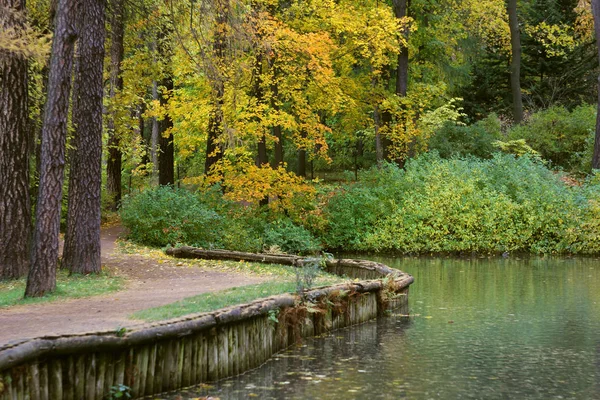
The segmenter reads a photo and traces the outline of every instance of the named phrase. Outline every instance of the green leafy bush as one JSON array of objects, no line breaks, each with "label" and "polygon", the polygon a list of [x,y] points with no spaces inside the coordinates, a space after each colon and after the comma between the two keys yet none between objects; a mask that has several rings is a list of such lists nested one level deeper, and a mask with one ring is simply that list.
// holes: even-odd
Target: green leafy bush
[{"label": "green leafy bush", "polygon": [[556,106],[533,114],[526,122],[511,129],[508,135],[510,139],[525,139],[528,145],[541,154],[544,159],[551,161],[553,165],[558,166],[570,171],[585,173],[589,172],[589,163],[587,157],[583,158],[581,154],[589,153],[590,143],[590,137],[595,128],[596,111],[594,106],[584,105],[576,108],[571,112],[565,108]]},{"label": "green leafy bush", "polygon": [[307,229],[301,226],[295,225],[292,221],[285,219],[281,219],[267,225],[264,232],[264,245],[266,249],[276,247],[287,253],[302,254],[307,254],[314,253],[320,250],[319,243]]},{"label": "green leafy bush", "polygon": [[392,166],[386,167],[397,171],[371,172],[386,177],[379,187],[370,182],[361,182],[351,189],[339,191],[328,204],[329,228],[325,236],[327,246],[366,251],[389,251],[410,254],[443,253],[482,253],[529,252],[538,254],[591,253],[600,251],[600,223],[595,223],[600,215],[599,188],[590,183],[581,188],[568,186],[542,163],[526,156],[518,157],[497,153],[489,161],[473,158],[445,160],[435,153],[429,153],[408,162],[404,171]]},{"label": "green leafy bush", "polygon": [[[360,182],[343,185],[331,189],[323,211],[326,222],[325,229],[320,234],[325,245],[328,249],[353,250],[360,249],[366,236],[371,233],[377,221],[389,213],[405,188],[400,186],[404,172],[392,164],[387,164],[381,169],[375,167],[361,173]],[[389,185],[388,182],[395,182],[399,185]]]},{"label": "green leafy bush", "polygon": [[433,134],[429,141],[429,149],[438,152],[442,158],[449,158],[459,156],[473,156],[485,159],[489,159],[497,150],[493,145],[494,142],[502,138],[500,121],[495,114],[491,114],[486,118],[471,125],[459,125],[455,123],[447,123]]},{"label": "green leafy bush", "polygon": [[152,246],[163,246],[181,243],[206,247],[211,247],[219,241],[220,229],[222,225],[222,217],[216,212],[201,201],[199,197],[185,190],[165,186],[148,189],[137,195],[125,197],[122,204],[121,217],[123,225],[129,229],[129,237],[136,242]]}]

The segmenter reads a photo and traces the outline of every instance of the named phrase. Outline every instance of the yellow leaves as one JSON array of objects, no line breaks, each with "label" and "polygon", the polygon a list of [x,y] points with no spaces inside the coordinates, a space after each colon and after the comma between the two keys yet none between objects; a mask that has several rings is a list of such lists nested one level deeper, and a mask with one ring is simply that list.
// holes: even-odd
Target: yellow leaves
[{"label": "yellow leaves", "polygon": [[580,37],[584,39],[589,39],[593,37],[594,33],[594,22],[591,8],[591,4],[589,0],[579,0],[578,4],[575,9],[577,16],[576,22],[574,28],[575,33]]},{"label": "yellow leaves", "polygon": [[465,26],[473,33],[483,39],[488,46],[495,47],[506,53],[510,53],[510,32],[508,24],[508,15],[504,2],[495,0],[466,0],[464,4],[464,8],[467,20]]},{"label": "yellow leaves", "polygon": [[250,154],[242,151],[237,153],[234,159],[226,157],[214,168],[213,173],[203,182],[208,186],[219,182],[225,189],[225,197],[232,201],[248,203],[256,205],[265,198],[269,198],[269,208],[276,212],[285,212],[291,217],[301,215],[304,205],[311,203],[315,196],[315,190],[313,186],[304,182],[302,178],[286,170],[285,166],[280,166],[272,169],[269,165],[256,166]]},{"label": "yellow leaves", "polygon": [[573,35],[573,31],[571,27],[565,24],[549,24],[544,21],[537,25],[526,27],[526,31],[538,42],[543,46],[549,57],[558,57],[563,56],[574,49],[577,44]]}]

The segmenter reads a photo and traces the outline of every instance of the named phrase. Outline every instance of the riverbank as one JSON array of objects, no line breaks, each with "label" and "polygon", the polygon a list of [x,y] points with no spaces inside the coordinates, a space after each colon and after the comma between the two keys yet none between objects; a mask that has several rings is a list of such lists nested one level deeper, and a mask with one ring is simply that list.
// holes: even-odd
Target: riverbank
[{"label": "riverbank", "polygon": [[[324,266],[346,276],[376,275],[380,279],[365,281],[356,280],[336,285],[304,290],[298,293],[269,297],[219,310],[127,329],[121,327],[115,330],[41,337],[0,346],[0,400],[28,395],[34,398],[68,399],[72,398],[103,399],[117,388],[137,398],[206,382],[211,382],[247,371],[261,364],[274,354],[303,338],[321,334],[369,320],[390,310],[399,308],[406,314],[408,303],[408,287],[414,281],[411,276],[378,263],[356,260],[328,260]],[[306,260],[293,256],[287,257],[298,270],[307,270]]]}]

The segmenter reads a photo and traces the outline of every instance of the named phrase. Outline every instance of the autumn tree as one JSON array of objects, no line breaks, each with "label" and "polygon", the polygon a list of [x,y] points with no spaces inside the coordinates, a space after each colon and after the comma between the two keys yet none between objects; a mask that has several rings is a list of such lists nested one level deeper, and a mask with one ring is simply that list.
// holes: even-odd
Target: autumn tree
[{"label": "autumn tree", "polygon": [[71,272],[85,274],[101,272],[100,252],[101,192],[102,129],[103,75],[105,29],[104,25],[105,13],[105,0],[83,0],[82,16],[79,20],[79,35],[75,65],[72,118],[74,128],[70,163],[67,226],[63,255],[63,267],[68,268]]},{"label": "autumn tree", "polygon": [[[26,49],[19,46],[12,48],[0,40],[0,244],[0,280],[19,278],[27,273],[29,250],[28,244],[31,220],[29,192],[29,151],[28,112],[28,66]],[[3,39],[23,40],[25,25],[25,0],[0,0],[0,28],[6,34]]]},{"label": "autumn tree", "polygon": [[77,20],[81,6],[80,1],[58,0],[48,82],[48,87],[42,134],[40,180],[29,272],[25,295],[27,297],[38,297],[54,290],[56,286],[56,273],[58,258],[60,219],[60,210],[65,162],[65,147],[70,95],[74,45],[77,37]]}]

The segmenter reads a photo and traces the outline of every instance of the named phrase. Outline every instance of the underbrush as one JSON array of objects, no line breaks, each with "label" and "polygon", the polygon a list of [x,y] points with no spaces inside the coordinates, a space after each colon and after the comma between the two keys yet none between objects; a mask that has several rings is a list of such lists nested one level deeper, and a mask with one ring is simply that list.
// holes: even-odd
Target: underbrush
[{"label": "underbrush", "polygon": [[123,205],[123,224],[131,230],[130,238],[139,243],[155,246],[187,244],[203,247],[255,252],[262,251],[313,254],[323,248],[348,251],[391,252],[406,254],[426,254],[439,253],[454,254],[522,252],[537,254],[598,254],[600,248],[600,179],[592,177],[580,185],[563,174],[550,170],[547,163],[527,155],[519,157],[508,154],[494,153],[490,159],[467,157],[445,159],[433,151],[411,160],[401,169],[391,164],[361,172],[361,181],[346,184],[320,185],[311,210],[294,219],[282,213],[274,213],[270,207],[255,207],[227,201],[217,192],[194,193],[168,188],[150,189],[133,198],[126,199]]},{"label": "underbrush", "polygon": [[355,251],[382,251],[409,254],[448,253],[452,254],[522,252],[538,254],[594,254],[600,251],[599,195],[600,186],[593,179],[580,187],[568,186],[542,163],[526,157],[516,158],[511,155],[496,154],[489,160],[470,158],[443,159],[433,152],[408,162],[404,171],[390,164],[382,170],[371,170],[364,181],[340,188],[327,204],[326,213],[329,224],[323,237],[326,246]]},{"label": "underbrush", "polygon": [[311,254],[319,251],[320,247],[313,235],[301,224],[284,215],[272,215],[262,209],[225,200],[215,190],[193,193],[186,190],[167,187],[156,187],[144,191],[137,195],[125,198],[122,205],[121,217],[123,225],[130,230],[129,239],[140,244],[158,247],[188,245],[211,249],[218,248],[249,252],[274,251],[301,254]]}]

